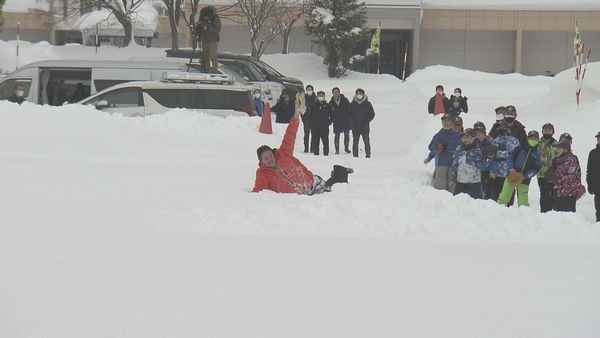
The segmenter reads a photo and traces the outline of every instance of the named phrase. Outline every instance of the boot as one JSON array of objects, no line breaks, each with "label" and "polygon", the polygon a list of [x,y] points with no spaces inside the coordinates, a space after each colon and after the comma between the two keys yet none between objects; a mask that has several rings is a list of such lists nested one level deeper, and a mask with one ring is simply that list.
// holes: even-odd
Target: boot
[{"label": "boot", "polygon": [[351,150],[349,148],[349,141],[346,137],[344,140],[345,150],[346,153],[351,153]]},{"label": "boot", "polygon": [[331,173],[331,178],[326,181],[326,185],[331,187],[333,184],[338,183],[348,183],[348,174],[352,173],[354,172],[352,168],[348,168],[338,165],[334,165],[333,171]]}]

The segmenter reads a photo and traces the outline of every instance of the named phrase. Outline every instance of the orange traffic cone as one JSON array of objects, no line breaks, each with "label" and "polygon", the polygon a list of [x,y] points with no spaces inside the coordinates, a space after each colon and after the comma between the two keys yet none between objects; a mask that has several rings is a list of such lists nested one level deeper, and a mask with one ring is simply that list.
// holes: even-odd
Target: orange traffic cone
[{"label": "orange traffic cone", "polygon": [[263,114],[260,125],[259,130],[259,132],[267,134],[271,134],[273,133],[272,129],[271,114],[270,106],[268,102],[264,104],[264,107]]}]

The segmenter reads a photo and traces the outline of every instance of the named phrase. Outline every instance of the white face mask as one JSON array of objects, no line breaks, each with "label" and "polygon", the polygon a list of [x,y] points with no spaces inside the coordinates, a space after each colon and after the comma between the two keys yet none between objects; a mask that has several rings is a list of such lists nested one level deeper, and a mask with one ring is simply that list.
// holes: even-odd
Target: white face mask
[{"label": "white face mask", "polygon": [[325,101],[325,97],[321,96],[319,96],[318,99],[318,101],[322,102]]},{"label": "white face mask", "polygon": [[19,90],[15,92],[16,96],[20,97],[24,97],[24,92],[23,90]]},{"label": "white face mask", "polygon": [[307,90],[306,92],[308,96],[309,94],[309,96],[313,94],[313,91],[312,90]]},{"label": "white face mask", "polygon": [[261,94],[259,93],[255,93],[254,96],[256,98],[261,98]]},{"label": "white face mask", "polygon": [[357,94],[356,97],[358,100],[361,100],[365,97],[361,94]]},{"label": "white face mask", "polygon": [[502,113],[498,113],[500,114],[496,114],[496,120],[499,121],[503,120],[504,118],[504,114]]},{"label": "white face mask", "polygon": [[455,91],[454,96],[459,97],[461,96],[461,93],[456,92]]}]

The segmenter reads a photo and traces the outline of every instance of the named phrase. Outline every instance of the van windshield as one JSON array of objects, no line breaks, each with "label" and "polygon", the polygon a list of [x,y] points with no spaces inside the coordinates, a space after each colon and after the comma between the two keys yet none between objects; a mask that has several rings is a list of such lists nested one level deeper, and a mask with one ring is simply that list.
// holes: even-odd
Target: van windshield
[{"label": "van windshield", "polygon": [[0,100],[6,100],[14,94],[14,88],[17,84],[23,86],[24,92],[24,97],[28,97],[31,88],[32,82],[32,78],[16,78],[12,79],[9,79],[1,83],[0,84]]}]

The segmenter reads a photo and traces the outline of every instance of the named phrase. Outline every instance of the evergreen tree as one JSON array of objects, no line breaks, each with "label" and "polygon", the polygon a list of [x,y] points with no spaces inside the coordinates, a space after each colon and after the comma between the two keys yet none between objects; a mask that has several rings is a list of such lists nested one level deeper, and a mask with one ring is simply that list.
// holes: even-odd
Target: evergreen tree
[{"label": "evergreen tree", "polygon": [[356,47],[368,37],[369,32],[366,27],[366,7],[364,3],[357,0],[313,0],[305,24],[307,33],[314,38],[313,42],[322,46],[325,48],[326,54],[324,61],[328,66],[328,73],[330,77],[339,77],[343,75],[350,63],[350,59]]}]

